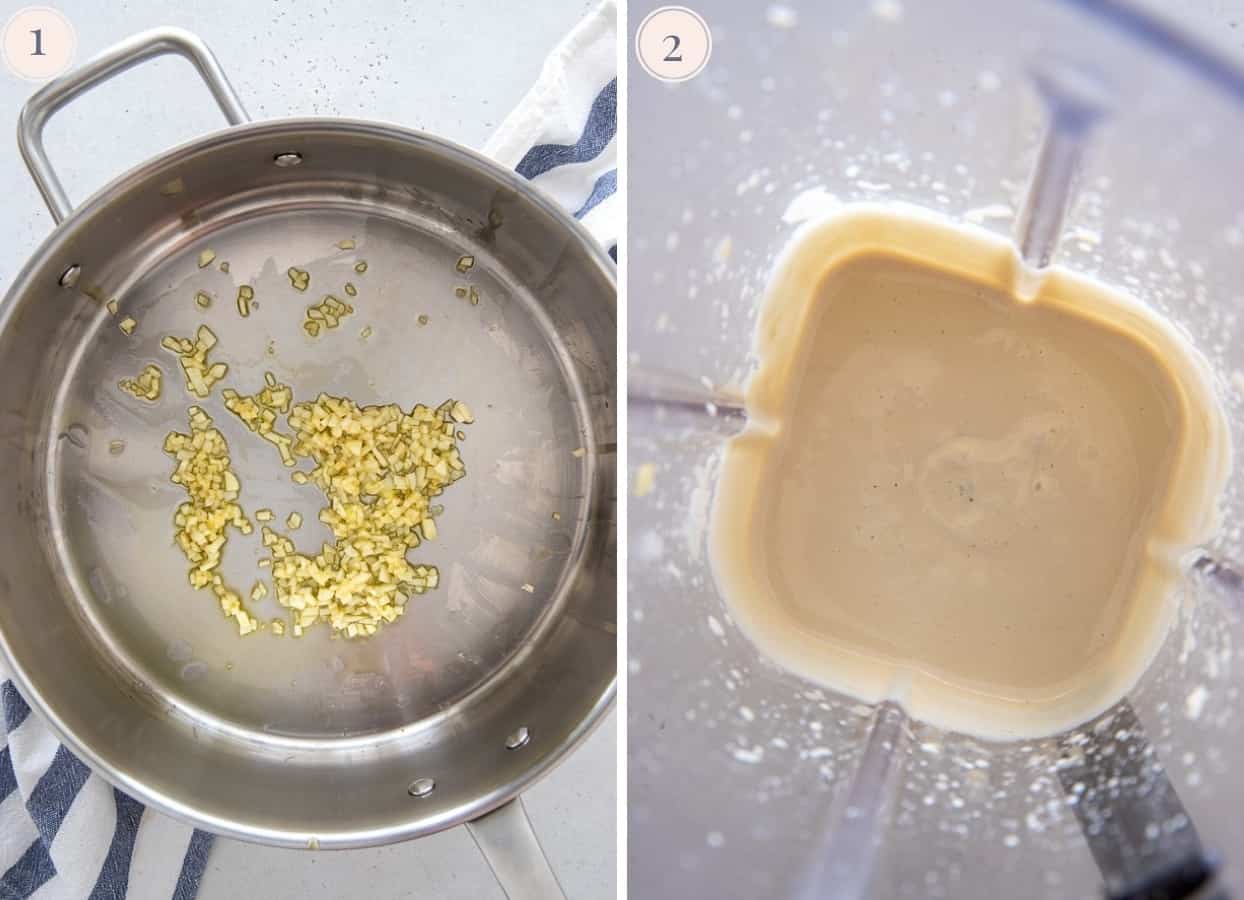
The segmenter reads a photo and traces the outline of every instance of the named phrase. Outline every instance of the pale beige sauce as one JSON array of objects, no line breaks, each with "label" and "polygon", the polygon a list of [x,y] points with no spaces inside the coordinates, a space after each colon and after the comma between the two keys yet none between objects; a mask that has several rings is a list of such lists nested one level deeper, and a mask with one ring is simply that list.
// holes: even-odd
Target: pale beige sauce
[{"label": "pale beige sauce", "polygon": [[1015,298],[1018,263],[1005,241],[917,216],[861,207],[801,230],[776,270],[758,328],[759,369],[748,385],[746,405],[753,424],[727,448],[714,505],[711,544],[715,575],[737,621],[771,657],[803,676],[868,702],[896,698],[916,717],[946,728],[998,739],[1046,735],[1081,723],[1112,705],[1136,683],[1169,628],[1181,555],[1216,528],[1215,502],[1229,465],[1228,435],[1203,359],[1177,334],[1138,304],[1090,280],[1056,269],[1046,275],[1033,299]]}]

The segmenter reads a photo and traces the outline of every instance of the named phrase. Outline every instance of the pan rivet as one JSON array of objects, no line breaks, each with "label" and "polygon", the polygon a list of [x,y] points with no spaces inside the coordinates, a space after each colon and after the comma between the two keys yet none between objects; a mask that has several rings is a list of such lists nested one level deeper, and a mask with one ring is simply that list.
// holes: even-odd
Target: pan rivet
[{"label": "pan rivet", "polygon": [[523,726],[511,733],[506,740],[506,747],[511,750],[518,749],[526,745],[530,741],[530,736],[528,728]]},{"label": "pan rivet", "polygon": [[292,167],[300,165],[304,159],[299,152],[286,152],[277,154],[273,158],[274,164],[279,167]]},{"label": "pan rivet", "polygon": [[425,797],[431,794],[435,787],[435,781],[430,778],[420,778],[411,783],[408,789],[408,794],[413,797],[420,798]]},{"label": "pan rivet", "polygon": [[63,287],[73,287],[77,282],[81,273],[81,265],[75,264],[65,269],[58,279],[59,284]]}]

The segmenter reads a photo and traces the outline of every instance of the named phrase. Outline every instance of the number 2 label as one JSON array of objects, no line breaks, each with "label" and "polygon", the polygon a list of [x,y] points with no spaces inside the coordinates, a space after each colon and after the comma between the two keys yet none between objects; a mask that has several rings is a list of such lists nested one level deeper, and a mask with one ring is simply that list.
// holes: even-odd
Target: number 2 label
[{"label": "number 2 label", "polygon": [[636,58],[648,74],[660,80],[674,82],[683,81],[693,78],[703,70],[709,59],[712,47],[711,33],[705,19],[691,9],[679,6],[667,6],[656,10],[645,17],[636,31],[635,42]]},{"label": "number 2 label", "polygon": [[671,34],[665,36],[664,40],[670,43],[669,52],[663,57],[663,61],[668,62],[683,62],[683,56],[677,52],[681,44],[681,40],[677,35]]}]

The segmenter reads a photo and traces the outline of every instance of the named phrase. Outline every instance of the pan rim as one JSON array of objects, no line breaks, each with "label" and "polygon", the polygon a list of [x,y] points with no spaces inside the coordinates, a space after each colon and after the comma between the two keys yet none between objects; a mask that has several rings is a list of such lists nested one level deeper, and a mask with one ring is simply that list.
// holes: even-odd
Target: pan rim
[{"label": "pan rim", "polygon": [[[45,699],[12,652],[10,636],[0,629],[0,657],[17,689],[46,722],[59,740],[102,778],[154,809],[218,835],[272,846],[308,848],[335,849],[370,847],[425,836],[473,820],[509,802],[551,771],[597,729],[615,702],[617,686],[617,654],[615,646],[613,673],[595,701],[560,744],[546,752],[511,781],[434,816],[415,817],[369,829],[318,830],[275,828],[244,819],[210,816],[115,767],[79,737]],[[516,192],[574,236],[599,273],[613,289],[608,302],[617,315],[617,275],[614,261],[582,224],[525,178],[476,151],[433,134],[383,121],[340,117],[281,117],[224,128],[177,145],[125,171],[95,191],[47,234],[14,278],[0,303],[0,334],[10,327],[19,297],[30,290],[37,271],[92,216],[108,206],[117,195],[184,155],[207,152],[239,140],[297,132],[305,139],[309,132],[331,133],[350,132],[375,139],[409,142],[439,152]]]}]

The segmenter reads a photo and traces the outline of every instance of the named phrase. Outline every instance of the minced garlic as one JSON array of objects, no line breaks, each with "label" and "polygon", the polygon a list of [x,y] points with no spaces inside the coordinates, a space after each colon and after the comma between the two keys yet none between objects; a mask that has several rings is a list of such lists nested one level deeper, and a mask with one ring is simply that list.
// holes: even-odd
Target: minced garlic
[{"label": "minced garlic", "polygon": [[336,328],[340,324],[340,320],[354,312],[354,308],[350,305],[331,295],[326,295],[320,302],[307,308],[303,328],[312,337],[317,336],[322,328]]},{"label": "minced garlic", "polygon": [[236,300],[236,304],[239,315],[245,318],[249,316],[253,305],[254,295],[254,289],[249,285],[244,284],[239,288]]},{"label": "minced garlic", "polygon": [[206,325],[200,325],[193,340],[168,335],[161,341],[164,348],[177,355],[186,378],[186,389],[196,397],[205,398],[209,395],[212,386],[227,375],[228,368],[225,363],[207,364],[207,353],[217,344],[217,337]]},{"label": "minced garlic", "polygon": [[265,386],[253,396],[239,395],[237,391],[227,388],[222,391],[225,407],[242,421],[250,430],[277,447],[285,466],[293,466],[295,462],[291,449],[293,440],[290,436],[276,431],[277,416],[288,412],[292,401],[292,392],[289,386],[279,383],[271,372],[265,372]]},{"label": "minced garlic", "polygon": [[133,334],[139,323],[133,318],[127,316],[120,322],[118,326],[121,331],[128,336]]},{"label": "minced garlic", "polygon": [[309,286],[310,282],[310,274],[307,270],[302,270],[296,267],[290,267],[287,271],[287,275],[291,282],[291,286],[296,290],[300,292],[305,292]]},{"label": "minced garlic", "polygon": [[294,455],[311,459],[316,465],[307,478],[324,492],[329,502],[318,517],[333,533],[334,541],[312,557],[297,552],[291,540],[264,525],[263,544],[271,550],[273,586],[279,603],[295,612],[293,630],[296,637],[306,628],[322,620],[347,637],[367,636],[402,614],[408,597],[437,587],[440,575],[434,566],[410,564],[405,555],[423,541],[437,537],[430,500],[466,473],[455,443],[455,405],[452,400],[435,409],[417,404],[408,414],[396,405],[360,407],[350,400],[321,394],[315,402],[294,404],[288,420],[295,432]]},{"label": "minced garlic", "polygon": [[211,588],[225,614],[236,622],[240,634],[245,635],[258,629],[258,621],[243,608],[239,594],[225,584],[218,571],[227,537],[226,530],[230,525],[246,535],[253,531],[238,503],[240,484],[232,469],[225,438],[204,411],[196,406],[189,409],[190,434],[171,432],[166,437],[163,450],[175,459],[175,469],[169,480],[185,488],[189,500],[179,505],[174,515],[175,539],[190,563],[189,582],[195,589]]},{"label": "minced garlic", "polygon": [[124,379],[118,383],[118,388],[137,399],[152,401],[158,400],[161,394],[162,378],[162,371],[155,364],[149,364],[133,379]]}]

